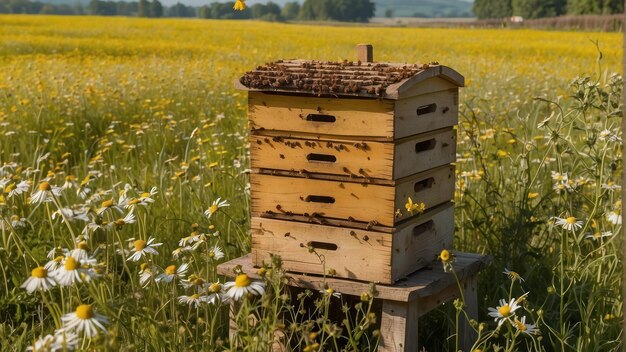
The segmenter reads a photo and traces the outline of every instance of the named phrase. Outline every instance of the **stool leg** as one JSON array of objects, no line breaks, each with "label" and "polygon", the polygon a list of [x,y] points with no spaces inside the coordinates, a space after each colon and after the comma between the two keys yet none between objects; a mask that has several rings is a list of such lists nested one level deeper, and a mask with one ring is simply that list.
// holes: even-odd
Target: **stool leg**
[{"label": "stool leg", "polygon": [[[463,283],[463,292],[466,306],[465,310],[469,319],[478,319],[477,286],[477,275],[473,275],[467,278]],[[461,325],[459,328],[461,347],[464,352],[470,352],[470,350],[477,338],[477,332],[470,326],[469,321],[467,321],[463,316]]]},{"label": "stool leg", "polygon": [[404,351],[408,352],[417,351],[418,345],[418,304],[417,300],[410,302],[403,302],[384,300],[383,304],[381,322],[381,339],[378,348],[378,352],[397,352]]},{"label": "stool leg", "polygon": [[231,346],[232,347],[236,347],[237,324],[236,319],[236,308],[235,301],[231,299],[229,306],[229,335]]}]

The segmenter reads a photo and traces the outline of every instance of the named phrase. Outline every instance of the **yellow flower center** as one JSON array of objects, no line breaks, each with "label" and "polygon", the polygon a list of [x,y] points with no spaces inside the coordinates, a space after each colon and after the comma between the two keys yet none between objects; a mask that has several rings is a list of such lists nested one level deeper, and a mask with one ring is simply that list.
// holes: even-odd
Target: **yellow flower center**
[{"label": "yellow flower center", "polygon": [[67,257],[65,263],[64,268],[69,271],[72,271],[77,269],[80,267],[80,263],[75,258],[71,257]]},{"label": "yellow flower center", "polygon": [[31,275],[32,277],[41,278],[46,278],[47,276],[47,271],[45,268],[41,267],[36,267],[31,271]]},{"label": "yellow flower center", "polygon": [[82,241],[77,244],[77,248],[84,250],[88,250],[89,249],[88,244],[84,241]]},{"label": "yellow flower center", "polygon": [[83,304],[77,307],[75,313],[78,318],[83,320],[87,320],[93,318],[94,316],[93,308],[89,305]]},{"label": "yellow flower center", "polygon": [[250,286],[251,282],[252,282],[248,275],[244,274],[241,274],[237,276],[235,280],[235,286],[238,287],[246,287]]},{"label": "yellow flower center", "polygon": [[503,317],[507,317],[511,314],[509,305],[504,305],[499,308],[498,307],[498,311]]},{"label": "yellow flower center", "polygon": [[519,331],[526,331],[527,328],[526,325],[517,320],[515,320],[515,322],[516,326]]},{"label": "yellow flower center", "polygon": [[133,244],[136,251],[142,251],[146,246],[147,242],[143,240],[140,239],[135,241],[134,240]]},{"label": "yellow flower center", "polygon": [[125,225],[125,223],[124,219],[117,219],[114,223],[116,224],[114,225],[121,226]]},{"label": "yellow flower center", "polygon": [[114,203],[113,199],[108,200],[104,201],[103,201],[101,205],[102,208],[108,208],[114,205]]},{"label": "yellow flower center", "polygon": [[575,224],[577,220],[575,217],[569,217],[567,218],[566,219],[566,223],[569,224]]},{"label": "yellow flower center", "polygon": [[222,287],[223,286],[218,283],[214,283],[210,285],[209,290],[212,293],[216,293],[221,291]]},{"label": "yellow flower center", "polygon": [[51,189],[51,187],[49,183],[45,181],[40,183],[38,188],[39,188],[40,191],[50,191]]},{"label": "yellow flower center", "polygon": [[167,275],[171,275],[175,274],[177,269],[176,265],[171,265],[167,267],[166,266],[165,272]]},{"label": "yellow flower center", "polygon": [[199,296],[198,294],[194,294],[190,296],[190,300],[196,300],[200,297]]},{"label": "yellow flower center", "polygon": [[11,184],[5,187],[4,192],[8,194],[9,193],[12,191],[16,188],[16,184],[15,183],[11,183]]},{"label": "yellow flower center", "polygon": [[149,263],[143,263],[140,265],[140,269],[143,271],[144,271],[149,268]]},{"label": "yellow flower center", "polygon": [[215,204],[214,204],[210,206],[208,210],[210,211],[208,212],[212,214],[216,212],[217,212],[218,208],[219,207]]},{"label": "yellow flower center", "polygon": [[197,278],[193,280],[193,284],[197,286],[202,286],[204,284],[204,280],[200,278]]},{"label": "yellow flower center", "polygon": [[451,258],[450,252],[448,250],[444,249],[440,252],[440,259],[444,262],[449,262]]},{"label": "yellow flower center", "polygon": [[150,196],[150,193],[146,192],[143,192],[140,196],[140,198],[146,198]]},{"label": "yellow flower center", "polygon": [[131,205],[135,205],[140,203],[140,200],[135,198],[134,198],[130,200],[128,204]]},{"label": "yellow flower center", "polygon": [[335,292],[334,289],[330,288],[327,288],[326,291],[328,295],[331,295]]}]

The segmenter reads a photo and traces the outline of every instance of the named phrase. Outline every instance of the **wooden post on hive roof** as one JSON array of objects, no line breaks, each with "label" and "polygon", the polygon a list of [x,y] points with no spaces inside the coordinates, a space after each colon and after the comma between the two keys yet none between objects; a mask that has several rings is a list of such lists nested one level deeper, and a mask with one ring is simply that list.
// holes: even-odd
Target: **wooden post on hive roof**
[{"label": "wooden post on hive roof", "polygon": [[356,51],[357,59],[362,62],[366,63],[370,63],[373,62],[373,46],[370,44],[358,44],[356,47]]}]

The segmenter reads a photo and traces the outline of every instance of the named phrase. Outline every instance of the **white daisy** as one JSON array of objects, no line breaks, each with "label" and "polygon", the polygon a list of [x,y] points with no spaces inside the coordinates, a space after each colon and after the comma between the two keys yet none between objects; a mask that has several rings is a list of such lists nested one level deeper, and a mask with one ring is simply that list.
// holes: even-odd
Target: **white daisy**
[{"label": "white daisy", "polygon": [[220,282],[215,282],[208,286],[207,290],[209,294],[207,299],[208,303],[216,305],[220,303],[226,303],[230,300],[230,296],[224,291],[224,287]]},{"label": "white daisy", "polygon": [[87,209],[80,209],[74,210],[70,208],[62,208],[52,213],[52,218],[55,219],[58,217],[62,219],[60,220],[64,222],[66,221],[73,222],[77,220],[81,220],[87,222],[91,221],[87,215]]},{"label": "white daisy", "polygon": [[30,204],[34,204],[34,205],[52,201],[54,198],[54,196],[60,196],[62,189],[58,187],[50,185],[48,181],[42,181],[38,186],[37,191],[33,192],[30,199]]},{"label": "white daisy", "polygon": [[616,211],[613,211],[606,213],[606,217],[608,221],[614,225],[621,225],[622,223],[622,218],[619,210],[614,210]]},{"label": "white daisy", "polygon": [[78,188],[78,184],[76,181],[76,176],[72,175],[68,175],[65,177],[65,181],[64,184],[60,187],[63,189]]},{"label": "white daisy", "polygon": [[28,224],[26,218],[20,217],[16,215],[12,215],[10,219],[11,223],[11,226],[15,229],[21,229],[26,228]]},{"label": "white daisy", "polygon": [[602,238],[611,236],[613,233],[610,231],[606,231],[604,232],[598,232],[591,234],[586,235],[585,238],[595,240],[601,239]]},{"label": "white daisy", "polygon": [[164,272],[160,274],[156,277],[156,282],[162,282],[169,283],[177,277],[180,279],[184,278],[188,269],[189,265],[188,263],[184,263],[178,267],[175,265],[171,265],[165,268]]},{"label": "white daisy", "polygon": [[80,241],[73,250],[69,252],[69,256],[73,257],[79,261],[81,262],[86,260],[89,259],[89,254],[88,252],[89,248],[88,244],[84,241]]},{"label": "white daisy", "polygon": [[562,226],[565,230],[574,232],[578,229],[582,228],[583,221],[579,220],[578,221],[576,217],[571,216],[570,217],[564,218],[555,217],[557,225]]},{"label": "white daisy", "polygon": [[101,207],[97,210],[97,215],[101,215],[106,211],[110,209],[113,209],[119,212],[119,213],[123,213],[121,208],[117,205],[113,199],[108,199],[110,200],[106,200],[101,203]]},{"label": "white daisy", "polygon": [[185,247],[180,247],[171,252],[174,259],[177,259],[182,255],[186,253],[191,252],[195,249],[194,248],[190,246],[183,246]]},{"label": "white daisy", "polygon": [[61,255],[54,258],[49,261],[44,265],[44,269],[48,270],[51,276],[55,277],[54,271],[55,271],[63,265],[63,261],[65,257]]},{"label": "white daisy", "polygon": [[81,273],[84,273],[85,271],[81,266],[81,264],[79,260],[71,256],[66,256],[61,264],[56,270],[51,273],[59,284],[63,286],[70,286],[77,282],[82,282]]},{"label": "white daisy", "polygon": [[230,205],[227,200],[221,200],[221,198],[217,198],[212,204],[204,213],[206,217],[210,219],[213,214],[214,214],[221,208],[230,206]]},{"label": "white daisy", "polygon": [[17,185],[14,183],[10,184],[4,188],[4,192],[8,195],[9,198],[20,195],[29,191],[30,187],[30,182],[28,181],[22,181],[17,184]]},{"label": "white daisy", "polygon": [[186,246],[194,243],[199,241],[202,237],[202,234],[198,231],[194,231],[188,236],[184,237],[180,239],[179,244],[180,247]]},{"label": "white daisy", "polygon": [[195,308],[199,308],[199,307],[202,303],[206,303],[208,298],[207,296],[198,294],[199,293],[196,293],[190,296],[184,295],[183,295],[178,298],[178,302],[181,304],[187,304],[190,306],[195,305]]},{"label": "white daisy", "polygon": [[188,278],[181,280],[181,286],[186,289],[193,288],[194,288],[195,291],[199,293],[205,290],[208,286],[208,285],[205,281],[205,280],[195,274],[191,274]]},{"label": "white daisy", "polygon": [[158,255],[159,254],[155,247],[161,246],[163,243],[153,243],[155,238],[150,237],[147,242],[141,239],[136,240],[132,243],[133,247],[131,250],[132,255],[126,261],[139,261],[140,259],[148,254]]},{"label": "white daisy", "polygon": [[228,282],[224,285],[224,289],[229,297],[234,300],[237,301],[244,296],[248,294],[257,295],[263,295],[265,292],[265,284],[260,282],[253,281],[249,278],[247,274],[238,274],[234,281]]},{"label": "white daisy", "polygon": [[120,228],[127,224],[132,224],[136,223],[136,218],[132,211],[131,210],[124,218],[120,218],[111,223],[110,225],[115,227]]},{"label": "white daisy", "polygon": [[88,338],[98,335],[98,329],[106,333],[107,331],[104,325],[108,323],[108,319],[106,316],[96,313],[91,305],[83,304],[78,306],[74,312],[63,315],[62,319],[63,323],[62,331],[75,331],[79,334],[82,330]]},{"label": "white daisy", "polygon": [[140,283],[142,287],[146,287],[150,281],[154,278],[155,274],[156,274],[157,268],[149,263],[142,263],[140,266],[140,273],[139,271],[140,279]]},{"label": "white daisy", "polygon": [[214,260],[219,260],[223,258],[224,258],[224,253],[222,249],[216,244],[212,249],[210,249],[208,253],[208,257]]},{"label": "white daisy", "polygon": [[539,332],[539,331],[534,324],[526,324],[525,319],[526,321],[526,316],[523,316],[519,321],[517,318],[514,320],[514,324],[518,331],[529,335],[533,335]]},{"label": "white daisy", "polygon": [[488,315],[494,318],[495,321],[498,322],[498,326],[501,326],[505,320],[510,320],[511,317],[514,316],[514,312],[521,307],[514,298],[508,303],[503,299],[500,299],[499,303],[500,305],[495,308],[488,307],[489,312]]},{"label": "white daisy", "polygon": [[45,336],[40,338],[31,346],[27,347],[26,351],[41,352],[52,352],[71,351],[77,349],[78,345],[78,337],[75,333],[71,332],[64,332],[57,330],[54,336],[49,334]]},{"label": "white daisy", "polygon": [[47,291],[52,287],[56,285],[56,283],[53,278],[48,275],[48,270],[43,267],[36,267],[31,271],[31,275],[20,287],[26,289],[29,294],[31,294],[36,291],[39,290]]}]

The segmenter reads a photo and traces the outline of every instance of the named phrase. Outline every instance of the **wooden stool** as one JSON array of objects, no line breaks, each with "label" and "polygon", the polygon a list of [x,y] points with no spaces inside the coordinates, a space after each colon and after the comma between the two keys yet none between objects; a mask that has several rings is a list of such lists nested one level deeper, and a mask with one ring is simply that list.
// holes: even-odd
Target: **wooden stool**
[{"label": "wooden stool", "polygon": [[[418,332],[418,318],[442,304],[460,296],[458,286],[453,274],[444,272],[442,264],[435,262],[432,269],[422,269],[393,285],[375,285],[378,295],[374,298],[382,300],[381,335],[378,351],[418,351],[419,341]],[[477,273],[490,260],[487,256],[465,253],[456,253],[454,269],[461,282],[468,316],[473,319],[477,319],[478,312],[477,301]],[[288,286],[310,289],[318,292],[326,285],[339,293],[359,297],[361,293],[369,291],[369,283],[325,277],[288,273]],[[239,264],[250,278],[260,279],[253,266],[250,254],[219,265],[217,269],[219,274],[229,277],[234,277],[233,269]],[[468,321],[463,321],[463,326],[460,330],[460,338],[462,350],[469,352],[475,338],[474,330],[470,327]],[[231,322],[231,336],[237,326]]]}]

